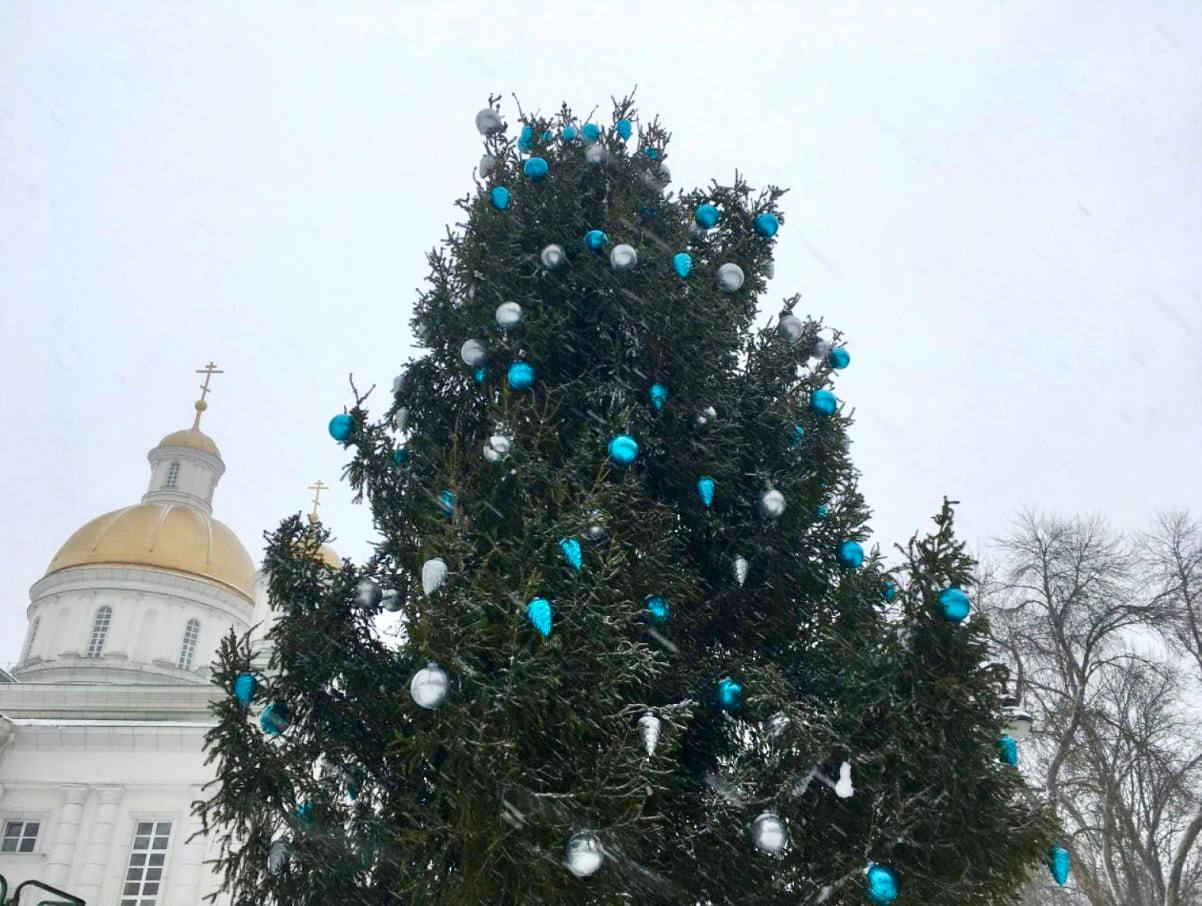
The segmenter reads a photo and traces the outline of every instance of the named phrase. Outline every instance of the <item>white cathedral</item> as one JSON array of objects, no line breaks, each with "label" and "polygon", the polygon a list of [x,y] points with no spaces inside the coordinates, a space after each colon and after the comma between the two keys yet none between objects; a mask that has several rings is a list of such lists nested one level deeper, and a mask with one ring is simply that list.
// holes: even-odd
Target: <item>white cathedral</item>
[{"label": "white cathedral", "polygon": [[[212,685],[210,668],[222,637],[232,628],[240,635],[258,623],[261,637],[270,619],[265,580],[241,542],[212,512],[213,493],[225,469],[217,444],[198,429],[213,366],[208,366],[193,426],[167,435],[149,452],[150,480],[141,501],[90,520],[69,537],[31,588],[27,632],[18,662],[10,674],[0,671],[0,866],[10,898],[17,885],[32,878],[96,906],[197,906],[221,885],[205,861],[216,855],[214,842],[198,834],[201,822],[190,813],[193,801],[210,796],[201,788],[214,777],[215,765],[205,766],[204,736],[215,723],[207,705],[227,692]],[[21,904],[47,901],[48,895],[28,891]],[[327,546],[321,556],[335,566],[341,563]]]}]

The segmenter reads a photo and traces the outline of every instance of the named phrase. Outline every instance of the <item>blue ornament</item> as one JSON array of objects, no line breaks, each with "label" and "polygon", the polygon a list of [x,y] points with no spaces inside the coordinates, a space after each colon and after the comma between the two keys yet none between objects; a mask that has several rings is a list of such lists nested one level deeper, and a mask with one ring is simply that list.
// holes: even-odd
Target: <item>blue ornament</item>
[{"label": "blue ornament", "polygon": [[895,599],[897,592],[897,587],[892,581],[883,581],[881,584],[881,594],[883,599],[887,602],[891,602]]},{"label": "blue ornament", "polygon": [[824,504],[820,504],[816,509],[816,515],[820,518],[826,518],[829,514],[829,507]]},{"label": "blue ornament", "polygon": [[659,595],[652,595],[647,597],[646,602],[646,607],[649,621],[656,625],[664,625],[670,620],[671,614],[670,606],[666,599]]},{"label": "blue ornament", "polygon": [[511,389],[519,391],[529,389],[534,382],[535,372],[532,366],[524,362],[517,362],[510,366],[507,375],[508,383]]},{"label": "blue ornament", "polygon": [[1003,735],[997,742],[1000,760],[1004,763],[1012,767],[1017,767],[1019,759],[1017,743],[1015,739],[1008,735]]},{"label": "blue ornament", "polygon": [[862,546],[857,542],[850,540],[845,540],[838,545],[837,552],[837,558],[842,565],[849,568],[857,568],[861,566],[864,560],[864,552]]},{"label": "blue ornament", "polygon": [[233,687],[235,696],[237,700],[241,705],[246,706],[250,704],[256,693],[258,683],[255,677],[249,673],[242,673],[237,676]]},{"label": "blue ornament", "polygon": [[792,432],[791,443],[794,446],[800,445],[804,439],[805,431],[803,427],[799,425],[795,425]]},{"label": "blue ornament", "polygon": [[709,507],[713,504],[716,486],[716,481],[712,478],[707,476],[699,479],[697,483],[698,493],[705,507]]},{"label": "blue ornament", "polygon": [[624,140],[628,140],[632,134],[632,124],[630,120],[623,118],[618,121],[615,128],[618,135]]},{"label": "blue ornament", "polygon": [[571,141],[575,139],[577,135],[576,129],[572,126],[568,125],[563,127],[561,131],[561,137],[566,141]]},{"label": "blue ornament", "polygon": [[846,349],[842,347],[834,347],[830,352],[828,356],[828,360],[832,368],[841,370],[847,367],[850,362],[850,356]]},{"label": "blue ornament", "polygon": [[439,494],[438,504],[440,509],[447,515],[452,515],[455,504],[455,495],[449,489],[445,489]]},{"label": "blue ornament", "polygon": [[895,872],[890,867],[871,862],[864,872],[868,898],[875,904],[886,904],[895,901],[899,896],[899,883]]},{"label": "blue ornament", "polygon": [[298,805],[295,810],[295,814],[297,821],[302,827],[307,829],[313,827],[314,819],[313,813],[314,809],[312,802],[303,802]]},{"label": "blue ornament", "polygon": [[553,132],[548,129],[543,131],[542,136],[542,142],[548,142],[552,141],[553,137]]},{"label": "blue ornament", "polygon": [[566,538],[559,541],[559,546],[565,559],[573,569],[578,571],[582,569],[582,548],[578,540],[574,538]]},{"label": "blue ornament", "polygon": [[500,211],[507,209],[511,200],[511,196],[509,190],[503,186],[495,186],[490,193],[490,199],[494,208]]},{"label": "blue ornament", "polygon": [[543,158],[535,156],[526,160],[523,166],[523,174],[536,183],[543,181],[549,173],[549,167],[547,161]]},{"label": "blue ornament", "polygon": [[672,266],[676,274],[682,279],[686,279],[690,274],[692,267],[692,258],[687,252],[679,252],[672,257]]},{"label": "blue ornament", "polygon": [[596,142],[600,137],[600,129],[596,124],[588,123],[582,127],[582,135],[585,140],[589,142]]},{"label": "blue ornament", "polygon": [[731,711],[738,709],[742,705],[743,689],[740,683],[730,678],[724,678],[718,682],[715,693],[715,699],[718,706],[724,710]]},{"label": "blue ornament", "polygon": [[965,619],[971,610],[971,603],[967,594],[959,588],[954,586],[949,586],[941,591],[938,598],[938,604],[941,616],[949,622],[958,623]]},{"label": "blue ornament", "polygon": [[284,704],[269,704],[260,715],[260,727],[268,736],[276,736],[283,732],[290,725],[290,712]]},{"label": "blue ornament", "polygon": [[353,420],[350,415],[345,413],[337,415],[330,420],[328,428],[331,437],[337,441],[342,442],[347,440],[353,432]]},{"label": "blue ornament", "polygon": [[765,212],[758,215],[754,218],[753,225],[754,231],[759,235],[766,238],[771,238],[776,234],[779,228],[779,220],[774,214]]},{"label": "blue ornament", "polygon": [[476,369],[473,373],[474,380],[478,383],[483,383],[486,376],[486,369],[482,367]]},{"label": "blue ornament", "polygon": [[609,238],[604,232],[598,229],[594,229],[587,232],[585,236],[585,244],[591,251],[599,253],[603,251],[605,246],[609,243]]},{"label": "blue ornament", "polygon": [[652,147],[648,147],[644,149],[644,154],[649,158],[653,160],[658,159],[659,153],[658,149]]},{"label": "blue ornament", "polygon": [[546,599],[539,597],[531,600],[528,604],[526,610],[527,617],[541,635],[545,638],[549,637],[552,629],[552,610],[551,605]]},{"label": "blue ornament", "polygon": [[720,219],[720,214],[718,210],[714,205],[706,203],[697,207],[694,214],[694,218],[697,224],[705,229],[710,229],[717,225]]},{"label": "blue ornament", "polygon": [[533,143],[533,130],[531,126],[527,124],[522,127],[517,143],[518,149],[524,152],[529,151]]},{"label": "blue ornament", "polygon": [[1071,857],[1069,852],[1064,848],[1058,845],[1053,845],[1050,849],[1048,855],[1048,863],[1051,874],[1059,886],[1064,886],[1068,878],[1071,865]]},{"label": "blue ornament", "polygon": [[409,461],[410,455],[408,449],[402,446],[394,450],[392,457],[394,465],[401,466],[407,464]]},{"label": "blue ornament", "polygon": [[608,453],[611,460],[618,465],[627,466],[634,462],[637,457],[639,448],[637,441],[629,435],[623,434],[612,438],[608,446]]},{"label": "blue ornament", "polygon": [[667,386],[657,383],[652,385],[649,392],[652,405],[657,410],[661,411],[669,396],[669,392]]},{"label": "blue ornament", "polygon": [[816,390],[811,394],[810,401],[810,407],[815,413],[825,416],[830,416],[834,414],[837,408],[838,401],[834,394],[827,390]]}]

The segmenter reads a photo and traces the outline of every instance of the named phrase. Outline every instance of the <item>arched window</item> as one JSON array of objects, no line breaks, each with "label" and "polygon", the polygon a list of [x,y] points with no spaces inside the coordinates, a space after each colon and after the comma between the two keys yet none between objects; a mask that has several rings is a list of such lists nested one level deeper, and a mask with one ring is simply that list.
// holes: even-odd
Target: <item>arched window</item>
[{"label": "arched window", "polygon": [[40,615],[35,618],[31,627],[22,660],[28,659],[33,650],[40,623]]},{"label": "arched window", "polygon": [[184,630],[177,665],[179,669],[187,670],[191,669],[199,635],[200,625],[198,619],[189,619]]},{"label": "arched window", "polygon": [[90,658],[98,658],[102,653],[109,629],[112,615],[112,608],[106,605],[98,608],[94,620],[86,656]]},{"label": "arched window", "polygon": [[180,471],[180,463],[177,461],[172,461],[169,466],[164,483],[164,488],[176,488]]}]

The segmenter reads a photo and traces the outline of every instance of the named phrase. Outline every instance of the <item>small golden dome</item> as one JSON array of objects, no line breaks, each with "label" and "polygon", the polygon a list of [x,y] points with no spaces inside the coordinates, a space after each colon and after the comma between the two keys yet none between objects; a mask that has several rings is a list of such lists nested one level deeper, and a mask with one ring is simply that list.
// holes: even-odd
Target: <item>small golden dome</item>
[{"label": "small golden dome", "polygon": [[160,447],[173,446],[184,447],[199,450],[220,457],[219,449],[213,440],[196,428],[190,428],[173,432],[164,437],[160,442]]},{"label": "small golden dome", "polygon": [[[221,522],[190,506],[166,502],[148,502],[118,510],[93,519],[75,532],[55,555],[47,570],[47,575],[72,567],[88,565],[136,566],[182,573],[207,579],[234,591],[253,601],[254,568],[250,556],[232,531]],[[196,435],[216,449],[212,442],[198,431],[181,431],[178,435]]]},{"label": "small golden dome", "polygon": [[332,569],[340,571],[344,565],[342,559],[328,544],[322,544],[319,549],[318,554],[321,560]]}]

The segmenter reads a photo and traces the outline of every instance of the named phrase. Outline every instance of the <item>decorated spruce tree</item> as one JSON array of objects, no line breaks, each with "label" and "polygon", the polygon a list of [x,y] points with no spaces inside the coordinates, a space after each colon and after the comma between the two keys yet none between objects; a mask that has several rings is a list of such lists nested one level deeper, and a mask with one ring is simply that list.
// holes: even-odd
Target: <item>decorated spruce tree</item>
[{"label": "decorated spruce tree", "polygon": [[[671,194],[667,132],[622,100],[605,119],[521,114],[514,138],[492,102],[475,119],[485,144],[476,190],[460,202],[464,219],[430,255],[429,287],[418,298],[411,330],[424,355],[408,363],[384,400],[363,392],[329,427],[351,456],[345,477],[371,506],[379,536],[372,558],[334,570],[317,554],[328,532],[292,517],[270,536],[270,661],[233,636],[223,646],[215,680],[229,689],[208,742],[219,776],[200,812],[221,841],[220,866],[235,903],[522,904],[557,903],[1006,903],[1049,849],[1055,825],[1026,791],[1005,745],[1001,669],[988,664],[982,621],[968,618],[971,563],[955,538],[946,502],[931,536],[914,539],[892,572],[866,544],[868,515],[848,453],[849,412],[832,388],[849,358],[838,333],[794,313],[796,296],[762,329],[754,325],[784,218],[777,187],[754,193],[745,181]],[[397,612],[395,637],[378,631],[382,611]]]}]

